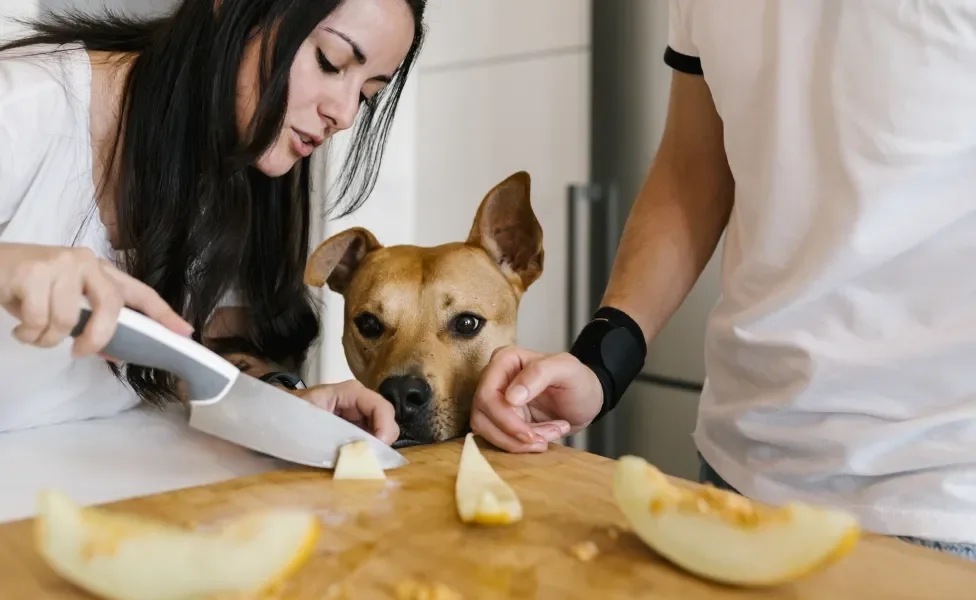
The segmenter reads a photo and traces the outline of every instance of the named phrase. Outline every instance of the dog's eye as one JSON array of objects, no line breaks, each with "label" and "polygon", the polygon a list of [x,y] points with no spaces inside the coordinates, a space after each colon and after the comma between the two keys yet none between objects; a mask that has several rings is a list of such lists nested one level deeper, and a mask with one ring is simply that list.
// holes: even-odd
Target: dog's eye
[{"label": "dog's eye", "polygon": [[464,313],[454,318],[452,325],[453,331],[459,335],[466,337],[474,336],[481,330],[485,320],[478,316],[468,313]]},{"label": "dog's eye", "polygon": [[362,336],[369,339],[378,338],[384,331],[384,326],[376,316],[370,313],[363,313],[355,318],[354,323]]}]

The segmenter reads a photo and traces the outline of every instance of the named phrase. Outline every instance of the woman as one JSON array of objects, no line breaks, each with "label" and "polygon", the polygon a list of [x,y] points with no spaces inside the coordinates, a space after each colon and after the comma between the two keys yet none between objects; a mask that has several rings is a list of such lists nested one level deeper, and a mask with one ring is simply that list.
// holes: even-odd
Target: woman
[{"label": "woman", "polygon": [[[422,43],[425,0],[183,0],[169,16],[150,20],[72,15],[48,18],[36,24],[30,36],[0,47],[0,301],[7,311],[0,318],[13,335],[0,337],[0,375],[6,383],[0,395],[0,431],[117,414],[143,400],[157,405],[180,399],[178,382],[169,374],[139,367],[110,364],[97,354],[111,337],[120,308],[125,304],[215,349],[255,376],[290,383],[280,372],[297,372],[319,330],[317,312],[303,282],[312,202],[309,155],[333,134],[355,126],[352,146],[338,186],[344,215],[358,207],[370,192],[398,98]],[[365,427],[389,444],[398,436],[391,405],[353,381],[292,392]],[[77,340],[69,338],[84,299],[93,307],[93,317]]]}]

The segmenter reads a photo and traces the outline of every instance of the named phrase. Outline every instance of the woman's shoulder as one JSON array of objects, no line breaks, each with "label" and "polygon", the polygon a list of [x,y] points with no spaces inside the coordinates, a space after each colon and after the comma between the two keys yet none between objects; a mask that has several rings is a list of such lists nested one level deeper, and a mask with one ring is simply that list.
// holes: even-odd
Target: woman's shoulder
[{"label": "woman's shoulder", "polygon": [[[0,224],[6,223],[31,189],[35,189],[37,179],[46,165],[57,165],[60,170],[46,175],[73,177],[76,170],[68,168],[80,159],[83,165],[90,147],[89,123],[91,71],[85,49],[72,47],[34,46],[0,52],[0,179],[4,184],[0,190]],[[46,185],[51,186],[59,183],[48,178]]]},{"label": "woman's shoulder", "polygon": [[[0,127],[22,125],[60,126],[59,117],[73,117],[78,114],[87,115],[90,98],[91,70],[86,51],[79,46],[61,46],[35,45],[0,52]],[[21,120],[31,115],[43,117],[43,121]]]}]

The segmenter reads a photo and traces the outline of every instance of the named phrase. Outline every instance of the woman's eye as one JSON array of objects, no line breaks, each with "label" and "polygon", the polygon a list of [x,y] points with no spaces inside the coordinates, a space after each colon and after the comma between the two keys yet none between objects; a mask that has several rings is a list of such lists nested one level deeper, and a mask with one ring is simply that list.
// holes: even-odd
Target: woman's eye
[{"label": "woman's eye", "polygon": [[459,315],[453,320],[452,327],[453,332],[463,337],[472,337],[479,333],[485,323],[484,319],[476,315],[468,313],[464,313]]},{"label": "woman's eye", "polygon": [[334,74],[340,72],[327,58],[323,52],[319,49],[316,50],[317,58],[320,67],[325,73]]},{"label": "woman's eye", "polygon": [[375,339],[382,335],[385,328],[377,317],[370,313],[364,313],[354,318],[354,323],[360,333],[364,338],[371,339]]}]

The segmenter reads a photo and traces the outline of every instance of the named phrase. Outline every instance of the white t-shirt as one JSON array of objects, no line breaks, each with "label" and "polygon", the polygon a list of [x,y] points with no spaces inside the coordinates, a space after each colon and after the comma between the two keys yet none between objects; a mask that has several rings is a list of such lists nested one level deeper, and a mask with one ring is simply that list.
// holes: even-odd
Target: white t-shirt
[{"label": "white t-shirt", "polygon": [[[87,53],[78,47],[57,54],[29,56],[21,49],[0,57],[0,242],[36,243],[62,246],[83,245],[94,249],[100,256],[111,258],[106,229],[95,210],[89,120],[91,72]],[[137,405],[138,399],[129,387],[116,378],[102,359],[92,356],[75,360],[70,357],[71,341],[49,350],[21,344],[10,334],[18,322],[5,311],[0,310],[0,425],[0,431],[4,431],[112,415]]]},{"label": "white t-shirt", "polygon": [[[0,53],[0,241],[68,246],[88,246],[103,258],[114,259],[107,232],[95,207],[90,131],[91,67],[87,53],[79,46],[68,46],[53,54],[39,53],[37,47]],[[4,310],[0,312],[0,432],[114,415],[138,405],[138,398],[128,385],[115,377],[103,359],[96,356],[72,360],[70,339],[50,350],[20,344],[10,333],[18,322]],[[219,306],[237,305],[237,296],[232,291],[221,300]]]},{"label": "white t-shirt", "polygon": [[735,202],[725,239],[721,297],[709,318],[706,340],[706,382],[694,437],[701,454],[723,478],[746,495],[777,503],[797,498],[852,509],[870,531],[976,543],[976,3],[959,1],[835,0],[672,0],[668,64],[685,71],[701,70],[724,124],[726,150],[736,184]]}]

